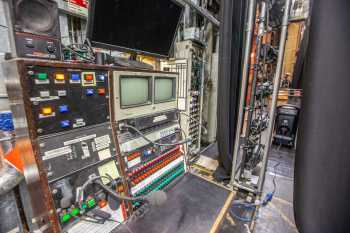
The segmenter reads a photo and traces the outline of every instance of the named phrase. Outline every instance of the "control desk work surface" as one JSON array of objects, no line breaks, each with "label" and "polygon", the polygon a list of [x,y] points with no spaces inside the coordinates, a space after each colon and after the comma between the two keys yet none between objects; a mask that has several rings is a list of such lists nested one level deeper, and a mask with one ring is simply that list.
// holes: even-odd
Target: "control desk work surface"
[{"label": "control desk work surface", "polygon": [[[167,193],[167,201],[164,205],[157,207],[152,207],[146,215],[126,224],[133,233],[211,233],[216,232],[229,207],[232,202],[234,194],[231,192],[215,184],[205,180],[190,173],[186,173]],[[131,233],[122,225],[119,229],[115,229],[112,233]]]}]

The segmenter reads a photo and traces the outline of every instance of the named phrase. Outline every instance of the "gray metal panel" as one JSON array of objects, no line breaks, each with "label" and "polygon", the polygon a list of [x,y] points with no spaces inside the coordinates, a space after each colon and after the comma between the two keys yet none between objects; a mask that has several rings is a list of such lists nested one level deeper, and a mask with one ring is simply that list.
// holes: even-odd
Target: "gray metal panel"
[{"label": "gray metal panel", "polygon": [[60,24],[60,28],[62,44],[66,45],[70,44],[69,35],[68,22],[68,18],[67,14],[64,14],[60,13],[59,18]]},{"label": "gray metal panel", "polygon": [[17,204],[14,192],[12,191],[10,192],[0,196],[0,221],[1,219],[0,226],[0,233],[16,232],[23,232],[21,219],[19,213]]},{"label": "gray metal panel", "polygon": [[5,8],[4,3],[5,5],[5,0],[0,0],[0,27],[5,26],[7,27],[7,22],[5,12]]}]

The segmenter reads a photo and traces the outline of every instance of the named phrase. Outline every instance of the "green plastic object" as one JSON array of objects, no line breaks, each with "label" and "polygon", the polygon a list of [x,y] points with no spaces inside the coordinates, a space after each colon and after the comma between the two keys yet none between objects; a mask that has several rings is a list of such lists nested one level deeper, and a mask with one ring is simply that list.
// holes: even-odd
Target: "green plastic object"
[{"label": "green plastic object", "polygon": [[91,198],[88,202],[87,200],[87,206],[90,208],[94,207],[96,204],[96,200],[92,198],[92,200]]},{"label": "green plastic object", "polygon": [[46,80],[48,77],[47,73],[38,73],[37,75],[37,79],[40,80]]},{"label": "green plastic object", "polygon": [[73,210],[72,208],[71,214],[72,216],[76,216],[80,214],[80,209],[78,208],[74,208]]},{"label": "green plastic object", "polygon": [[69,214],[64,214],[61,218],[61,222],[64,223],[68,222],[71,218],[71,215]]},{"label": "green plastic object", "polygon": [[87,209],[87,206],[84,202],[81,207],[83,209]]}]

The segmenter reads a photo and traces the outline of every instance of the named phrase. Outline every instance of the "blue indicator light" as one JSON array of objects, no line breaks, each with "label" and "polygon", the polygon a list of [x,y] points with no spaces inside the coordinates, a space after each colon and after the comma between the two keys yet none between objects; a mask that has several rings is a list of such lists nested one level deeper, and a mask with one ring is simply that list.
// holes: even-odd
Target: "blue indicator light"
[{"label": "blue indicator light", "polygon": [[91,96],[94,95],[94,89],[86,89],[86,94],[87,96]]},{"label": "blue indicator light", "polygon": [[69,108],[68,105],[63,105],[59,106],[59,112],[61,113],[65,113],[69,112]]},{"label": "blue indicator light", "polygon": [[80,81],[80,74],[74,73],[72,74],[71,75],[71,80],[74,81]]},{"label": "blue indicator light", "polygon": [[105,75],[98,75],[98,80],[101,81],[105,81],[106,78]]},{"label": "blue indicator light", "polygon": [[146,150],[143,152],[144,156],[148,156],[152,155],[152,150]]},{"label": "blue indicator light", "polygon": [[68,128],[70,125],[70,121],[68,120],[64,120],[60,122],[61,128]]}]

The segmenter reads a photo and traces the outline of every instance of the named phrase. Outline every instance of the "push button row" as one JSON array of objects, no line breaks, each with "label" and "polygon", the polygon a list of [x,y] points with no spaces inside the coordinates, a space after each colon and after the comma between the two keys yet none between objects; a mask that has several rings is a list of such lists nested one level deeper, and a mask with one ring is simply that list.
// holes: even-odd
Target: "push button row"
[{"label": "push button row", "polygon": [[[86,91],[86,96],[93,96],[95,93],[95,89],[89,88],[87,88]],[[104,88],[98,88],[97,90],[97,94],[101,96],[104,96],[106,93],[106,89]]]},{"label": "push button row", "polygon": [[[41,113],[46,116],[52,115],[52,114],[54,111],[52,107],[48,106],[47,107],[43,107],[41,110]],[[58,108],[60,113],[67,113],[69,112],[69,108],[68,105],[60,105]]]}]

